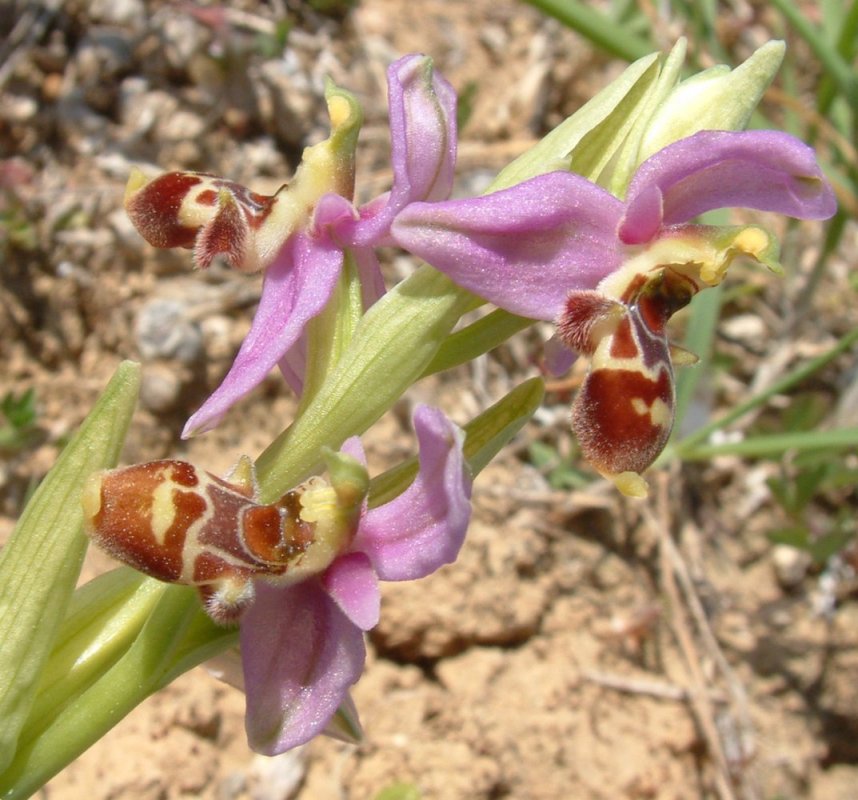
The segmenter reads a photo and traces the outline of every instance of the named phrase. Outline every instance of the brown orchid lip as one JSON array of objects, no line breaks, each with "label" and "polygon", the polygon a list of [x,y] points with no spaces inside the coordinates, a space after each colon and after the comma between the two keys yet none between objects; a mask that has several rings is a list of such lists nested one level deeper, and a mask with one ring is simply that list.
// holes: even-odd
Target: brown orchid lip
[{"label": "brown orchid lip", "polygon": [[196,172],[170,172],[147,181],[138,170],[129,178],[125,204],[130,219],[147,242],[158,248],[182,247],[194,250],[196,267],[206,269],[217,256],[223,256],[233,268],[243,271],[255,271],[261,268],[254,244],[254,235],[265,226],[284,186],[271,196],[259,194],[238,183],[206,173]]},{"label": "brown orchid lip", "polygon": [[[119,560],[159,580],[197,587],[209,615],[220,624],[235,622],[254,600],[253,579],[283,574],[296,564],[314,541],[315,524],[301,519],[300,491],[290,492],[276,503],[266,505],[256,501],[252,469],[234,472],[235,483],[219,478],[191,464],[177,460],[162,460],[94,474],[88,482],[82,499],[88,532],[93,541]],[[249,466],[249,460],[239,464]]]}]

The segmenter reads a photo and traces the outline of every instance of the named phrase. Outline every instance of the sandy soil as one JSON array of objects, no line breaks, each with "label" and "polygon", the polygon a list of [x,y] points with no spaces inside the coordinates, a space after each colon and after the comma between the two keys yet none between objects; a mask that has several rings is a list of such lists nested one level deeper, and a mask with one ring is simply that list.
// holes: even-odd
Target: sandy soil
[{"label": "sandy soil", "polygon": [[[566,409],[579,372],[550,392],[545,407],[516,443],[478,478],[474,491],[475,519],[459,562],[418,583],[384,586],[382,622],[370,635],[369,666],[354,692],[367,738],[358,747],[323,738],[274,760],[252,754],[243,735],[243,696],[198,668],[146,702],[41,792],[49,799],[358,800],[399,782],[412,783],[427,800],[736,798],[846,800],[858,796],[858,604],[846,564],[839,578],[771,545],[765,534],[783,520],[764,483],[783,465],[723,459],[710,464],[669,467],[654,477],[652,502],[625,501],[600,481],[575,491],[557,488],[527,459],[529,445],[538,440],[569,454]],[[33,27],[4,51],[0,136],[4,187],[14,192],[18,239],[6,235],[0,299],[0,391],[36,388],[40,426],[35,439],[0,465],[0,538],[9,534],[30,485],[48,470],[66,433],[79,422],[122,357],[144,361],[143,398],[123,457],[126,463],[177,454],[223,472],[241,453],[256,454],[287,424],[295,404],[275,375],[214,432],[189,442],[177,441],[183,421],[225,372],[248,325],[260,282],[216,266],[205,275],[191,274],[189,254],[156,252],[141,241],[121,212],[123,183],[132,162],[163,169],[207,169],[267,191],[289,176],[303,144],[325,133],[320,81],[326,73],[359,94],[367,109],[358,185],[367,197],[386,187],[384,68],[399,53],[426,51],[472,106],[461,148],[460,193],[478,192],[492,173],[620,72],[623,65],[595,53],[579,38],[513,1],[364,0],[346,16],[323,16],[296,2],[285,58],[277,57],[272,6],[241,1],[225,28],[166,3],[112,0],[33,15]],[[790,228],[791,275],[781,282],[738,266],[734,284],[751,288],[729,303],[718,355],[729,368],[712,374],[699,413],[718,414],[758,383],[823,350],[856,322],[847,259],[836,257],[809,317],[785,334],[780,318],[794,305],[821,242],[819,225]],[[414,451],[406,425],[410,404],[429,399],[463,423],[536,369],[540,338],[536,332],[518,338],[475,365],[419,384],[366,438],[372,469],[382,469]],[[820,373],[803,389],[822,399],[827,415],[855,413],[844,399],[856,361],[850,354]],[[737,50],[744,55],[770,35],[763,17],[743,31]],[[856,506],[849,486],[822,502],[816,514]],[[108,557],[92,552],[83,578],[111,567]],[[386,266],[392,279],[412,265],[392,256]]]}]

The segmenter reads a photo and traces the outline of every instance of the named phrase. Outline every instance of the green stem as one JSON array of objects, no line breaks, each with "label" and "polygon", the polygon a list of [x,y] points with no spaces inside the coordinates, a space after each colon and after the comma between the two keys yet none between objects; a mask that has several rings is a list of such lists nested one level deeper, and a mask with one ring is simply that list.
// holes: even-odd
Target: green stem
[{"label": "green stem", "polygon": [[431,267],[424,266],[395,287],[373,306],[360,321],[354,337],[337,366],[329,375],[301,416],[262,453],[256,463],[262,502],[272,502],[322,466],[320,454],[323,445],[336,449],[350,436],[361,434],[377,421],[422,374],[462,314],[482,303]]}]

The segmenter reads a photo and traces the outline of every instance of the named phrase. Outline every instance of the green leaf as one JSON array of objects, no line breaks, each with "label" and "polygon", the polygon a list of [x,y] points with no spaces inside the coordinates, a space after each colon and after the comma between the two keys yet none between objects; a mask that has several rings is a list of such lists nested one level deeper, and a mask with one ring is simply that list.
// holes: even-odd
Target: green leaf
[{"label": "green leaf", "polygon": [[496,309],[485,316],[450,335],[440,347],[421,377],[427,376],[468,362],[497,347],[515,334],[533,325],[535,321],[515,315],[501,309]]},{"label": "green leaf", "polygon": [[789,0],[772,0],[772,4],[779,10],[805,41],[821,64],[837,89],[849,102],[854,108],[858,103],[858,74],[836,48],[832,46],[823,33],[802,14],[797,5]]},{"label": "green leaf", "polygon": [[844,549],[855,536],[855,530],[841,525],[837,525],[833,529],[819,537],[810,544],[809,551],[812,557],[816,563],[822,565],[830,558]]},{"label": "green leaf", "polygon": [[709,423],[685,437],[671,447],[673,453],[681,458],[705,441],[716,431],[722,430],[751,411],[761,406],[774,396],[787,391],[830,363],[841,354],[849,349],[858,339],[858,328],[855,328],[840,339],[831,349],[817,357],[801,365],[763,391],[737,406],[731,411],[722,417]]},{"label": "green leaf", "polygon": [[425,265],[398,284],[370,308],[361,320],[349,345],[336,367],[328,376],[302,415],[261,454],[256,464],[262,502],[273,502],[322,466],[320,454],[323,444],[336,449],[350,436],[362,434],[390,408],[407,388],[419,378],[462,314],[481,305],[481,301],[453,284],[447,277]]},{"label": "green leaf", "polygon": [[117,661],[133,642],[167,585],[151,579],[128,567],[121,567],[98,577],[76,590],[50,656],[42,673],[35,701],[21,734],[20,742],[29,741],[41,733],[65,706],[83,692]]},{"label": "green leaf", "polygon": [[0,775],[0,795],[6,800],[24,800],[95,742],[144,699],[173,680],[184,672],[237,642],[237,630],[216,626],[201,609],[197,592],[186,586],[162,586],[156,604],[138,631],[132,643],[117,661],[84,690],[61,708],[48,726],[32,739],[22,740],[7,770]]},{"label": "green leaf", "polygon": [[37,417],[37,412],[35,400],[35,390],[31,387],[19,396],[9,391],[0,402],[0,410],[6,418],[10,425],[19,429],[33,425]]},{"label": "green leaf", "polygon": [[77,579],[87,543],[83,530],[83,511],[79,499],[83,482],[90,473],[116,464],[135,405],[140,381],[140,366],[125,361],[119,367],[103,395],[32,497],[0,557],[0,742],[0,772],[8,765],[14,755],[19,734],[31,707],[43,667],[53,645],[59,625],[65,613]]},{"label": "green leaf", "polygon": [[810,533],[806,526],[798,524],[774,529],[767,533],[767,538],[774,544],[782,544],[790,546],[803,551],[809,551],[810,547]]}]

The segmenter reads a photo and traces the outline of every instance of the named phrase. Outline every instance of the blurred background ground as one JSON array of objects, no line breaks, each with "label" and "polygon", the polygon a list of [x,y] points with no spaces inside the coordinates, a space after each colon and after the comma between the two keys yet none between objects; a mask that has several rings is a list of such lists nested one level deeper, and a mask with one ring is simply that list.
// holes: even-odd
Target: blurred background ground
[{"label": "blurred background ground", "polygon": [[[188,797],[259,800],[369,798],[396,782],[412,783],[426,799],[739,797],[844,800],[858,796],[858,613],[853,550],[816,564],[798,550],[773,546],[767,533],[788,522],[765,483],[790,469],[789,459],[752,463],[733,458],[666,468],[654,476],[651,502],[627,501],[599,481],[558,488],[557,471],[534,453],[575,456],[567,430],[568,401],[582,374],[580,368],[550,389],[545,406],[518,440],[476,480],[474,521],[459,563],[413,585],[385,585],[382,624],[370,634],[369,666],[354,693],[367,738],[358,748],[323,738],[275,760],[252,755],[243,736],[243,696],[197,669],[145,703],[42,791],[45,798],[90,800]],[[254,456],[288,423],[295,403],[275,375],[211,433],[186,443],[177,439],[185,420],[224,375],[250,321],[260,281],[216,266],[204,274],[191,272],[190,254],[149,249],[123,216],[122,193],[129,168],[207,170],[270,193],[289,177],[305,145],[325,137],[324,76],[355,92],[365,107],[358,180],[360,195],[370,198],[388,186],[385,68],[402,53],[426,51],[459,92],[469,113],[460,148],[457,194],[479,193],[496,171],[618,74],[624,66],[531,8],[508,0],[361,0],[357,3],[237,2],[224,6],[127,0],[0,4],[0,244],[0,395],[34,390],[36,419],[0,464],[0,542],[8,536],[24,501],[124,357],[143,361],[144,389],[123,460],[128,463],[179,454],[222,473],[244,452]],[[828,347],[855,324],[855,286],[847,253],[856,249],[852,222],[808,309],[794,313],[820,247],[822,227],[762,217],[787,239],[787,277],[777,279],[737,265],[719,336],[716,365],[698,401],[698,416],[715,417],[759,385]],[[380,470],[414,451],[407,422],[414,401],[433,401],[462,424],[537,369],[541,331],[532,331],[462,370],[421,382],[366,438],[372,470]],[[855,421],[855,354],[848,352],[799,388],[825,420]],[[740,60],[778,31],[763,7],[736,2],[724,10],[725,32]],[[854,518],[855,490],[846,484],[810,508],[819,525],[840,513]],[[384,267],[392,281],[414,266],[391,252]],[[111,567],[106,555],[89,554],[83,579]],[[776,429],[787,400],[777,397],[762,416]]]}]

